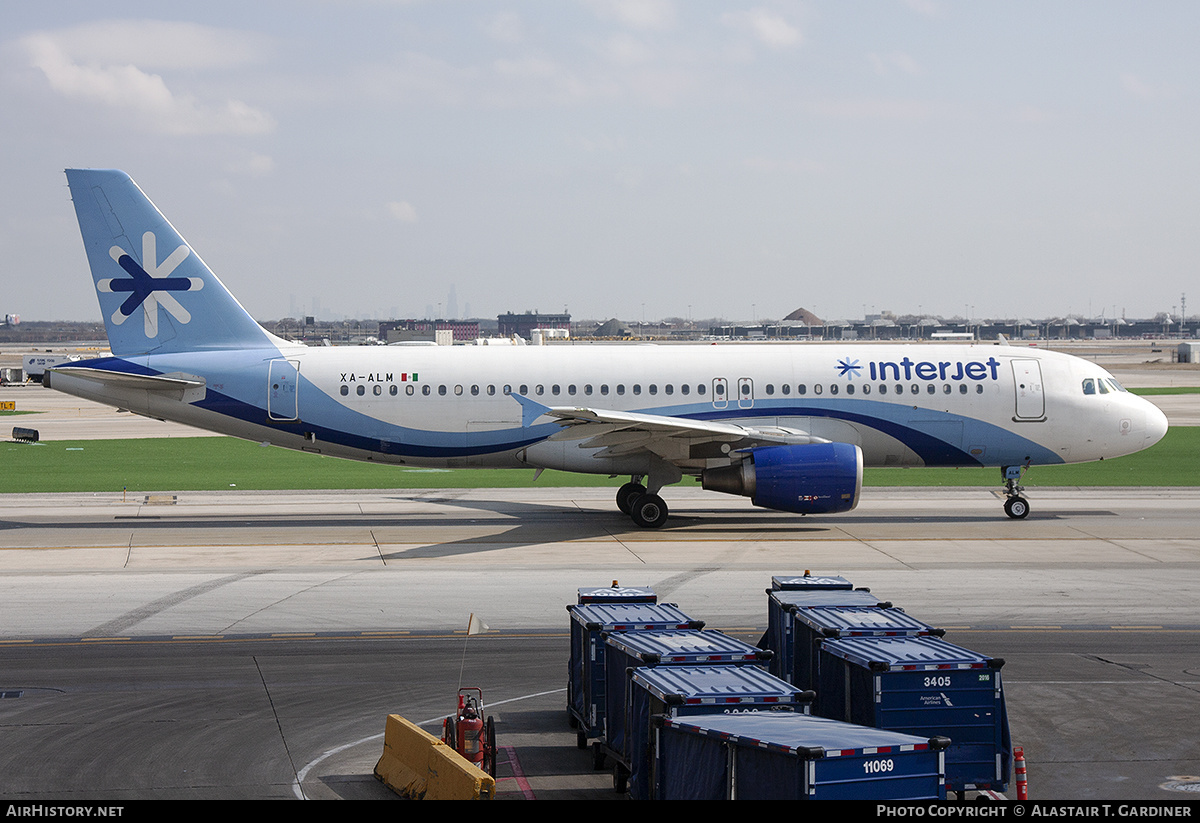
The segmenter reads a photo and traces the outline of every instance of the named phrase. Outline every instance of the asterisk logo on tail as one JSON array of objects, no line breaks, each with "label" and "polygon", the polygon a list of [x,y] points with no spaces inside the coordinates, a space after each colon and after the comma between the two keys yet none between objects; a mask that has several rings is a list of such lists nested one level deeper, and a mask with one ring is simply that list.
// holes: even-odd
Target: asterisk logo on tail
[{"label": "asterisk logo on tail", "polygon": [[147,231],[143,236],[142,265],[138,264],[128,252],[118,246],[110,247],[109,255],[130,276],[126,278],[111,278],[99,280],[96,286],[100,292],[130,294],[110,317],[114,325],[121,325],[141,306],[144,314],[144,329],[146,337],[153,338],[158,335],[158,311],[159,305],[179,322],[186,324],[191,321],[191,315],[170,292],[197,291],[204,287],[201,278],[169,276],[191,252],[186,245],[179,245],[162,263],[158,262],[155,233]]}]

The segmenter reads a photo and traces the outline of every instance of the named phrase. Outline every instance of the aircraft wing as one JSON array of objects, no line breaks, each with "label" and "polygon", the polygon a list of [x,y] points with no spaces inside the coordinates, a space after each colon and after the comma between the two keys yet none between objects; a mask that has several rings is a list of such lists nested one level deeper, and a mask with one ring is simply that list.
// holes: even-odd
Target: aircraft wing
[{"label": "aircraft wing", "polygon": [[612,457],[645,451],[653,453],[670,462],[731,456],[734,451],[766,445],[803,444],[828,442],[801,430],[782,427],[751,427],[722,422],[584,407],[549,407],[518,395],[512,395],[523,405],[523,424],[529,425],[542,416],[552,417],[563,429],[550,436],[550,440],[579,440],[581,448],[602,448],[596,457]]}]

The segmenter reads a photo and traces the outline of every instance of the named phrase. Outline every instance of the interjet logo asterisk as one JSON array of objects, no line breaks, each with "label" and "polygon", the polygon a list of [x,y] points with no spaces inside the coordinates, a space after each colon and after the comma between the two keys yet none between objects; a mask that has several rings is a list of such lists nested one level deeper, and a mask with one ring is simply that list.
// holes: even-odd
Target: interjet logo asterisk
[{"label": "interjet logo asterisk", "polygon": [[98,291],[109,293],[128,293],[129,295],[111,316],[114,325],[122,325],[140,306],[143,310],[145,335],[150,339],[158,335],[158,311],[159,305],[179,322],[186,324],[191,321],[191,315],[170,292],[196,291],[202,288],[204,282],[198,278],[170,276],[175,269],[191,253],[187,245],[181,245],[159,264],[156,249],[156,236],[152,231],[143,234],[142,258],[145,263],[139,265],[128,252],[118,246],[110,247],[109,255],[130,276],[126,278],[107,278],[97,282]]},{"label": "interjet logo asterisk", "polygon": [[850,379],[860,376],[861,368],[857,359],[851,361],[849,358],[838,361],[838,376]]}]

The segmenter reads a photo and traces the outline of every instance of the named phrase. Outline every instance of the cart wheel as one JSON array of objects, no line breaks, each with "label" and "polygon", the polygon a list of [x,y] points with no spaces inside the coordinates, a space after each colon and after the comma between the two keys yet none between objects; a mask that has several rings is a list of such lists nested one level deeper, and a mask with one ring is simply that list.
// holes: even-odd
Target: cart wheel
[{"label": "cart wheel", "polygon": [[603,770],[606,758],[601,743],[597,742],[592,744],[592,763],[594,772]]},{"label": "cart wheel", "polygon": [[452,749],[457,750],[456,741],[456,731],[455,718],[451,717],[444,718],[443,729],[443,741]]},{"label": "cart wheel", "polygon": [[578,749],[582,750],[588,748],[588,739],[586,734],[587,733],[581,730],[576,732],[576,744]]},{"label": "cart wheel", "polygon": [[485,732],[486,736],[485,743],[485,770],[494,780],[496,776],[496,762],[498,750],[496,746],[494,718],[490,715],[487,719]]},{"label": "cart wheel", "polygon": [[627,789],[627,783],[629,775],[628,771],[619,763],[615,763],[613,767],[613,788],[615,792],[623,794]]}]

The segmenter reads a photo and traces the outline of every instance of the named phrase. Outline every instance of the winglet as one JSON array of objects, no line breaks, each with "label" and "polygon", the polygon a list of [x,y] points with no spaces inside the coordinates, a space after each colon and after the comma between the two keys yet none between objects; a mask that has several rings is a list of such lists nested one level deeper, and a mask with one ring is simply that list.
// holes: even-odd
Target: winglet
[{"label": "winglet", "polygon": [[522,426],[527,428],[531,426],[535,420],[550,410],[550,408],[531,399],[515,393],[509,395],[522,405]]}]

